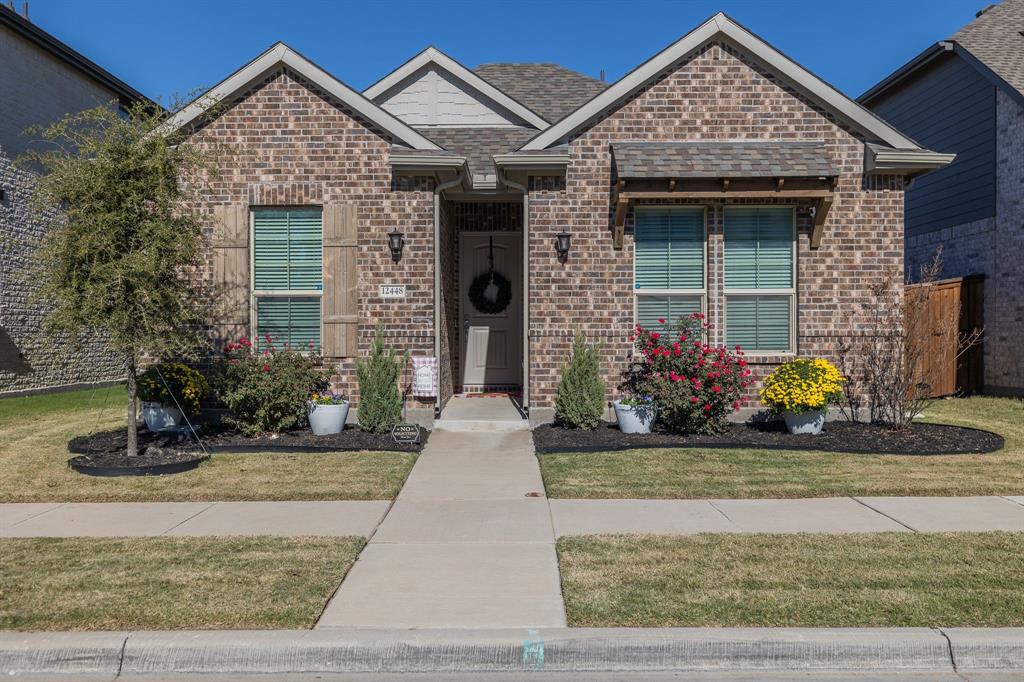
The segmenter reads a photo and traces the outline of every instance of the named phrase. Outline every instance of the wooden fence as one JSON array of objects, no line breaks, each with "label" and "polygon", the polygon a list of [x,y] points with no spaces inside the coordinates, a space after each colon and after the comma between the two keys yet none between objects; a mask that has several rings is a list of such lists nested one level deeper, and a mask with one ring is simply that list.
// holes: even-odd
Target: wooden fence
[{"label": "wooden fence", "polygon": [[[917,332],[926,338],[920,340],[926,349],[923,355],[922,379],[932,386],[931,397],[979,392],[983,385],[983,340],[957,356],[958,339],[983,327],[983,275],[942,280],[930,283],[906,286],[906,295],[922,293],[922,288],[927,288],[926,295],[919,297],[919,303],[928,307],[924,322]],[[958,337],[951,333],[948,319],[959,311]]]}]

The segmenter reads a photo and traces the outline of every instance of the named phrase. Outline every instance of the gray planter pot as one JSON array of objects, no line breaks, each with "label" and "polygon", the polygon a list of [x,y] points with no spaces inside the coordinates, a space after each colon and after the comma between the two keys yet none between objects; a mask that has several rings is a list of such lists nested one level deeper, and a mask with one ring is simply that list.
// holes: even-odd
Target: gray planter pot
[{"label": "gray planter pot", "polygon": [[798,434],[815,435],[820,434],[825,423],[826,414],[826,410],[817,410],[813,411],[806,411],[801,413],[785,412],[782,415],[790,434]]},{"label": "gray planter pot", "polygon": [[309,402],[308,407],[308,420],[313,434],[319,436],[340,433],[344,428],[349,410],[349,403],[330,405],[320,405]]},{"label": "gray planter pot", "polygon": [[142,416],[149,431],[157,432],[172,429],[180,425],[183,417],[182,412],[175,407],[171,407],[165,406],[159,403],[143,401],[142,404]]},{"label": "gray planter pot", "polygon": [[634,406],[628,405],[623,405],[621,401],[615,400],[613,404],[619,429],[624,433],[638,433],[643,434],[650,433],[652,425],[656,418],[657,414],[656,406],[652,406],[648,409],[644,409],[644,417],[647,419],[642,418]]}]

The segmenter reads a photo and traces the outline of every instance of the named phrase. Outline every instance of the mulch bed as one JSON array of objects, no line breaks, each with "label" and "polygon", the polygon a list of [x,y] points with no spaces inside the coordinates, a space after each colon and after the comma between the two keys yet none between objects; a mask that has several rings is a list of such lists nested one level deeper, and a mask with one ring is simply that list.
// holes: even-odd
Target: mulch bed
[{"label": "mulch bed", "polygon": [[123,449],[118,452],[101,452],[90,454],[83,454],[69,459],[68,464],[71,468],[81,473],[94,476],[114,477],[121,476],[147,476],[179,473],[196,468],[210,457],[200,451],[150,447],[135,457],[128,457]]},{"label": "mulch bed", "polygon": [[[377,434],[364,431],[356,426],[347,426],[341,433],[327,436],[315,436],[307,429],[298,429],[281,433],[275,437],[267,436],[249,438],[226,426],[208,424],[196,428],[207,452],[305,452],[310,453],[338,451],[381,451],[420,452],[429,436],[429,430],[420,429],[420,444],[397,444],[389,433]],[[148,450],[169,452],[202,453],[203,449],[189,431],[152,433],[142,425],[138,430],[140,454]],[[69,452],[91,455],[105,454],[122,454],[126,451],[127,431],[121,428],[73,438],[68,445]]]},{"label": "mulch bed", "polygon": [[790,435],[782,422],[733,424],[723,433],[711,435],[675,435],[656,429],[652,434],[624,434],[613,424],[604,425],[592,431],[581,431],[550,425],[539,426],[532,432],[537,453],[574,453],[601,452],[648,448],[728,448],[819,451],[861,454],[885,454],[919,456],[951,454],[979,454],[995,452],[1003,447],[1004,439],[997,434],[981,430],[947,425],[916,423],[906,430],[894,431],[882,426],[836,421],[827,423],[820,435]]}]

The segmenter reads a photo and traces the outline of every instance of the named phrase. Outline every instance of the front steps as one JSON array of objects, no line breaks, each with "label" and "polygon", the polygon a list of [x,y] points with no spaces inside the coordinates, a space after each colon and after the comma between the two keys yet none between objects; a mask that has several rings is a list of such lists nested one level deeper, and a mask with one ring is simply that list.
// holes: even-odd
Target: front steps
[{"label": "front steps", "polygon": [[454,397],[449,400],[440,417],[434,424],[434,429],[461,432],[504,432],[530,430],[529,420],[524,419],[511,400],[506,397],[489,397]]}]

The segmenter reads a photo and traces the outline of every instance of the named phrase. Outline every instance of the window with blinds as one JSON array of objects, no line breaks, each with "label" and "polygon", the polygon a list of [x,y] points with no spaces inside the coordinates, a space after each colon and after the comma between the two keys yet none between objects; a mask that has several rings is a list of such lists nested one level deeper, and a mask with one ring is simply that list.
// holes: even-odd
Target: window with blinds
[{"label": "window with blinds", "polygon": [[321,301],[323,286],[323,258],[322,213],[321,209],[259,209],[252,212],[253,236],[253,296],[257,339],[262,340],[268,334],[276,345],[286,344],[298,348],[319,347],[321,338]]},{"label": "window with blinds", "polygon": [[794,352],[793,322],[795,302],[795,233],[794,212],[792,208],[759,207],[726,207],[724,214],[724,239],[725,331],[727,346],[739,345],[747,352]]},{"label": "window with blinds", "polygon": [[[642,206],[635,209],[634,256],[634,284],[636,315],[637,322],[646,328],[672,327],[679,318],[697,312],[703,312],[706,292],[705,264],[706,260],[705,211],[703,207],[680,207]],[[663,326],[659,319],[666,319]]]}]

